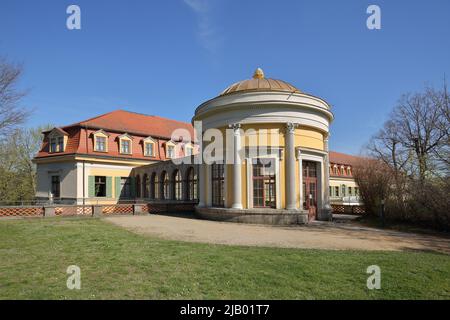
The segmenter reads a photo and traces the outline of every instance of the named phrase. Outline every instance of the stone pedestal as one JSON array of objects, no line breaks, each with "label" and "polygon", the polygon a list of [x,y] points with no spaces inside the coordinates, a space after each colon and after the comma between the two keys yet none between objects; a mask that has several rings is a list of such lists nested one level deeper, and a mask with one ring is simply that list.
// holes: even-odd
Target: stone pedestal
[{"label": "stone pedestal", "polygon": [[53,206],[48,206],[44,207],[44,217],[53,217],[57,216],[55,214],[55,207]]},{"label": "stone pedestal", "polygon": [[96,217],[102,216],[102,211],[103,207],[100,205],[93,205],[93,216]]}]

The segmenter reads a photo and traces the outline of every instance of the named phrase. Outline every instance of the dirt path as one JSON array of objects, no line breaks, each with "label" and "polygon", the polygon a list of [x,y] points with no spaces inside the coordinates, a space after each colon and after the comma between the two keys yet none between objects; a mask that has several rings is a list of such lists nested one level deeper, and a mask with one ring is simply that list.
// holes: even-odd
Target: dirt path
[{"label": "dirt path", "polygon": [[179,217],[156,215],[146,216],[121,216],[104,218],[108,221],[141,234],[147,234],[157,236],[164,239],[220,244],[299,248],[334,249],[377,250],[430,250],[444,252],[450,254],[450,239],[435,236],[351,226],[341,226],[329,223],[316,223],[306,226],[282,227],[242,224],[201,220]]}]

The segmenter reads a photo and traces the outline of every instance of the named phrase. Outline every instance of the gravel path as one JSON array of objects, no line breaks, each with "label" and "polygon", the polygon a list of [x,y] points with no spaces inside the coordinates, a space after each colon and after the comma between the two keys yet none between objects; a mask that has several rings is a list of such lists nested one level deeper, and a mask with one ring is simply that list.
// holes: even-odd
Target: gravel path
[{"label": "gravel path", "polygon": [[202,220],[180,217],[157,215],[149,215],[147,216],[127,216],[107,217],[105,220],[138,233],[151,235],[166,239],[206,243],[233,245],[298,248],[330,249],[377,250],[428,250],[444,252],[450,254],[450,239],[436,236],[377,229],[345,225],[341,225],[325,222],[316,222],[306,226],[299,226],[287,227],[243,224]]}]

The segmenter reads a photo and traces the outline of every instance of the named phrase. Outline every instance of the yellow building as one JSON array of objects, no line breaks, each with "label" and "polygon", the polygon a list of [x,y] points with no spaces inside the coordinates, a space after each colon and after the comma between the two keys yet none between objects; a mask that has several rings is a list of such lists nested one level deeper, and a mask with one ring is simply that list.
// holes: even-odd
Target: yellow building
[{"label": "yellow building", "polygon": [[42,148],[34,160],[37,165],[38,180],[37,197],[41,199],[51,198],[62,203],[92,204],[139,203],[182,203],[197,204],[196,211],[201,217],[210,219],[256,223],[287,224],[306,223],[314,219],[327,220],[331,218],[331,205],[359,204],[358,189],[353,178],[352,166],[357,157],[328,151],[329,128],[333,115],[327,102],[321,98],[303,92],[287,82],[265,77],[262,69],[257,69],[252,78],[232,84],[216,97],[205,102],[196,108],[191,124],[153,116],[118,110],[77,123],[45,132]]},{"label": "yellow building", "polygon": [[[220,131],[223,136],[223,155],[223,160],[200,164],[199,173],[199,202],[197,212],[204,217],[212,219],[258,222],[266,222],[301,223],[313,219],[329,219],[331,215],[329,195],[329,169],[328,148],[329,126],[333,116],[327,101],[305,93],[285,81],[266,78],[262,70],[257,68],[252,79],[240,81],[227,88],[218,96],[200,105],[196,110],[192,122],[201,122],[202,131],[206,133],[210,130]],[[209,147],[203,142],[203,152]]]}]

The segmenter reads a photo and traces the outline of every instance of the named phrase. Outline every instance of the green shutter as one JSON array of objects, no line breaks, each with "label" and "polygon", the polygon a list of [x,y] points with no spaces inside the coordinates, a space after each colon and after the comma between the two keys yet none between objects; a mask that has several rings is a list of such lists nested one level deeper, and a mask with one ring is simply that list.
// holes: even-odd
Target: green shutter
[{"label": "green shutter", "polygon": [[106,176],[106,197],[108,198],[112,198],[112,177],[108,176],[107,178]]},{"label": "green shutter", "polygon": [[136,179],[133,175],[131,178],[130,176],[130,188],[131,198],[135,198],[136,196]]},{"label": "green shutter", "polygon": [[95,197],[95,176],[88,176],[88,197],[92,198]]},{"label": "green shutter", "polygon": [[121,190],[121,177],[115,177],[115,198],[118,199],[120,198]]}]

